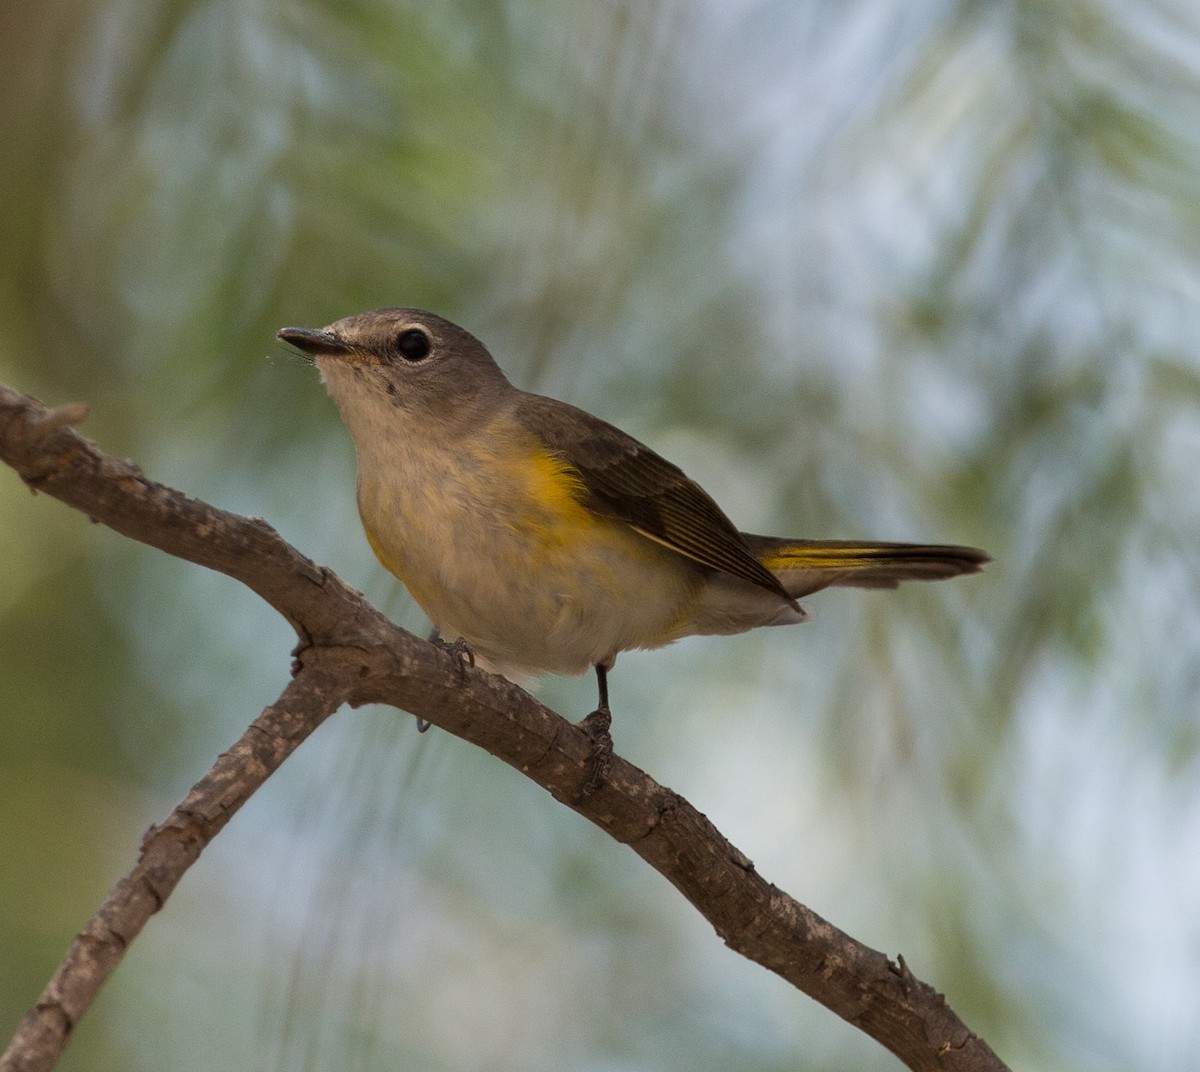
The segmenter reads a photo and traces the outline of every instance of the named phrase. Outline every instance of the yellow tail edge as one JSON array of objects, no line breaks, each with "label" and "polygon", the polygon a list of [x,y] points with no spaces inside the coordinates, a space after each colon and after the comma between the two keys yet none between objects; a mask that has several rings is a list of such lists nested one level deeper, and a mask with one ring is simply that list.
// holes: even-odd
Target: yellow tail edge
[{"label": "yellow tail edge", "polygon": [[793,598],[830,585],[890,588],[905,580],[940,580],[978,572],[992,559],[982,550],[968,546],[890,542],[836,541],[785,539],[743,534],[750,549],[764,566],[777,576]]}]

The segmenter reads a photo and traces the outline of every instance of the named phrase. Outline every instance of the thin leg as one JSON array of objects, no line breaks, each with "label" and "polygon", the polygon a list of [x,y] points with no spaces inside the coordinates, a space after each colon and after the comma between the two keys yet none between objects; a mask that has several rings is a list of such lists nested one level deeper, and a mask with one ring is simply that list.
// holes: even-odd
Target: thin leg
[{"label": "thin leg", "polygon": [[607,666],[596,663],[595,668],[599,692],[599,706],[581,721],[580,727],[593,740],[593,750],[590,762],[590,771],[576,804],[601,786],[604,782],[610,769],[613,755],[613,743],[610,731],[612,721],[607,688]]}]

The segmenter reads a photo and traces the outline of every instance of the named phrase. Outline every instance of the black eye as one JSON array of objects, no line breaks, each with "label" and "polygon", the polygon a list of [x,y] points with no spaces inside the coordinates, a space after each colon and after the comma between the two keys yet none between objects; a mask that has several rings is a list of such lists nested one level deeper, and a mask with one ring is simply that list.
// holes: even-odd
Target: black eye
[{"label": "black eye", "polygon": [[429,354],[431,347],[430,339],[424,331],[414,328],[403,330],[396,338],[395,345],[397,351],[401,357],[410,362],[420,361]]}]

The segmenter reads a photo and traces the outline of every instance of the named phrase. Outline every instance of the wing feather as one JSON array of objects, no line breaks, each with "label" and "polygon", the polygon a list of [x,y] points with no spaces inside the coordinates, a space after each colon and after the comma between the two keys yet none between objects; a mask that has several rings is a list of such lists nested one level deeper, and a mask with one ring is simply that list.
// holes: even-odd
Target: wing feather
[{"label": "wing feather", "polygon": [[753,555],[735,526],[707,493],[678,468],[626,433],[582,410],[543,396],[523,393],[518,403],[522,423],[531,429],[545,447],[561,457],[579,475],[588,497],[585,505],[599,515],[621,520],[647,537],[707,567],[750,581],[791,601],[779,580]]}]

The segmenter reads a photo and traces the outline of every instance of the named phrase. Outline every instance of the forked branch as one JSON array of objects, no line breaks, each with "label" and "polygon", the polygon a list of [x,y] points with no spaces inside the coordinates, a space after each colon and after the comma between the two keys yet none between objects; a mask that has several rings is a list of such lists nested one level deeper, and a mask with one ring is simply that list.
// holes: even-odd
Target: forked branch
[{"label": "forked branch", "polygon": [[687,802],[617,756],[601,788],[574,804],[589,774],[590,738],[505,679],[469,668],[387,621],[355,591],[288,545],[263,521],[230,514],[148,480],[133,463],[107,456],[68,427],[85,416],[82,406],[49,410],[32,399],[0,385],[0,456],[34,489],[58,498],[119,533],[241,580],[284,616],[300,637],[292,678],[277,703],[266,709],[163,823],[146,835],[138,863],[113,889],[90,924],[80,933],[0,1061],[0,1072],[38,1072],[52,1068],[74,1027],[131,942],[213,836],[309,733],[342,704],[385,703],[409,712],[489,751],[632,849],[661,873],[701,912],[730,947],[781,976],[885,1046],[911,1069],[998,1072],[1006,1067],[959,1019],[940,994],[889,958],[850,937],[762,878],[744,855]]}]

